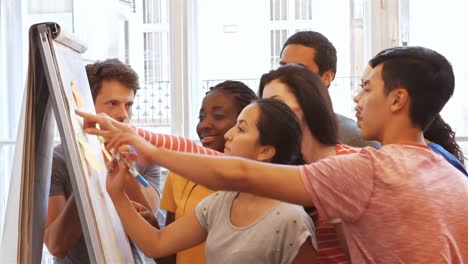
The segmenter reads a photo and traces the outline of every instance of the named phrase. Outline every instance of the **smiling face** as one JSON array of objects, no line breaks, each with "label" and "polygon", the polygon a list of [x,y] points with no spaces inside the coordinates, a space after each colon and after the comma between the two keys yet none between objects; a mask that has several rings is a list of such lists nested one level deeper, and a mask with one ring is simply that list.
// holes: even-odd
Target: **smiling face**
[{"label": "smiling face", "polygon": [[134,93],[132,89],[126,86],[120,82],[116,80],[103,80],[101,86],[101,88],[96,96],[94,104],[97,113],[105,113],[117,121],[129,123],[132,115],[132,107],[134,100]]},{"label": "smiling face", "polygon": [[196,127],[197,133],[203,146],[209,148],[219,151],[223,151],[225,143],[224,134],[236,124],[237,115],[239,110],[235,102],[235,98],[230,94],[219,91],[213,91],[206,95],[203,100],[199,115],[199,122]]},{"label": "smiling face", "polygon": [[254,103],[246,107],[240,114],[239,114],[236,125],[229,130],[225,135],[226,142],[224,152],[226,155],[237,156],[259,161],[266,161],[273,157],[270,155],[265,155],[272,146],[261,146],[259,139],[259,131],[257,126],[260,116],[260,107]]},{"label": "smiling face", "polygon": [[383,64],[380,64],[368,72],[363,74],[362,81],[362,90],[355,96],[354,100],[357,104],[355,109],[356,111],[357,125],[360,127],[363,138],[369,140],[376,140],[381,141],[383,136],[384,127],[388,123],[388,119],[391,114],[391,98],[385,94],[384,86],[384,82],[382,78],[382,72]]}]

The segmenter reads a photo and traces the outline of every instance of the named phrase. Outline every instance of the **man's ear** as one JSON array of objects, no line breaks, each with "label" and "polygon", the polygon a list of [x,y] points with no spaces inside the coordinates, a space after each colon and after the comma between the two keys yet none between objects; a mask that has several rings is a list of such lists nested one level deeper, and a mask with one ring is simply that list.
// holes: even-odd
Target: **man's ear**
[{"label": "man's ear", "polygon": [[392,112],[396,112],[407,107],[409,107],[409,95],[407,90],[402,88],[399,88],[392,90],[388,96],[391,104],[390,108]]},{"label": "man's ear", "polygon": [[259,153],[257,155],[257,160],[262,161],[267,161],[272,160],[276,153],[276,149],[272,146],[268,145],[266,146],[261,146],[260,149]]},{"label": "man's ear", "polygon": [[335,76],[335,72],[334,74],[332,70],[331,70],[327,70],[329,71],[324,72],[321,77],[322,80],[326,86],[327,87],[329,87]]}]

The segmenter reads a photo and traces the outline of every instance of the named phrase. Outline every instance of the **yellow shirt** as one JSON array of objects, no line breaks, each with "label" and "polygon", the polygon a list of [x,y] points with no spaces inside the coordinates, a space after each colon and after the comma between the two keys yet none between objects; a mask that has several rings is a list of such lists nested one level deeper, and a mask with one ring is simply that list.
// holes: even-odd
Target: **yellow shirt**
[{"label": "yellow shirt", "polygon": [[[169,171],[164,187],[160,207],[175,214],[175,221],[189,212],[195,209],[196,205],[207,196],[211,195],[214,191],[186,179]],[[192,248],[177,253],[176,260],[177,258],[176,264],[205,264],[205,243],[204,243]],[[191,232],[188,229],[187,232]]]}]

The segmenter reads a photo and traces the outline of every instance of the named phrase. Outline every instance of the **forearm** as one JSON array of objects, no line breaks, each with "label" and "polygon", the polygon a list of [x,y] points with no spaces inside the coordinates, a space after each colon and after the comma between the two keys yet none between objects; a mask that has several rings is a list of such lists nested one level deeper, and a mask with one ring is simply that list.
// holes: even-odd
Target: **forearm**
[{"label": "forearm", "polygon": [[159,195],[155,189],[151,185],[145,188],[141,183],[136,180],[137,179],[131,178],[127,183],[125,192],[131,200],[140,203],[153,212],[156,212],[159,208]]},{"label": "forearm", "polygon": [[[176,264],[176,254],[174,254],[167,256],[167,257],[155,259],[155,261],[159,264]],[[175,221],[175,215],[173,212],[167,211],[166,216],[165,227],[169,226],[171,224]]]},{"label": "forearm", "polygon": [[126,195],[121,192],[109,193],[123,225],[125,230],[131,239],[135,242],[136,246],[140,248],[146,256],[153,258],[158,258],[170,255],[180,251],[185,250],[201,243],[206,240],[206,234],[200,225],[193,211],[189,213],[174,223],[161,230],[154,227],[138,213]]},{"label": "forearm", "polygon": [[163,243],[160,243],[160,231],[154,227],[140,216],[131,203],[130,199],[123,193],[119,194],[111,195],[112,200],[125,230],[127,234],[136,245],[146,256],[159,257],[161,252],[160,247]]},{"label": "forearm", "polygon": [[157,147],[164,148],[176,151],[198,154],[215,155],[223,155],[220,152],[207,148],[201,146],[193,142],[192,140],[172,135],[169,135],[154,133],[140,128],[132,127],[137,131],[138,135],[142,137],[147,141],[153,145]]},{"label": "forearm", "polygon": [[158,148],[153,148],[150,156],[153,162],[162,166],[186,178],[203,185],[212,190],[221,190],[246,192],[291,203],[313,206],[311,199],[305,188],[300,176],[299,167],[267,163],[249,160],[243,158],[231,157],[212,157],[204,155],[198,155],[182,153]]},{"label": "forearm", "polygon": [[222,157],[211,157],[204,155],[198,155],[176,152],[160,148],[155,148],[152,156],[153,162],[189,179],[201,184],[213,190],[236,190],[243,187],[244,178],[246,166],[245,165],[245,160],[240,158],[230,157],[226,159]]},{"label": "forearm", "polygon": [[52,255],[59,257],[65,257],[73,246],[76,244],[80,237],[82,232],[81,225],[74,196],[72,195],[68,200],[63,210],[57,217],[54,221],[49,224],[45,230],[44,237],[44,242]]}]

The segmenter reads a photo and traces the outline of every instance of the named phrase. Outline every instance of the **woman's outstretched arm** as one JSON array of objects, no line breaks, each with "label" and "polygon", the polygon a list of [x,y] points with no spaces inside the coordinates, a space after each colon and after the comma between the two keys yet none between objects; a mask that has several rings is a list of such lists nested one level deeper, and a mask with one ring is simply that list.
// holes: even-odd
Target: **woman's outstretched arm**
[{"label": "woman's outstretched arm", "polygon": [[103,113],[93,115],[76,110],[76,113],[80,116],[84,118],[84,128],[87,133],[94,135],[100,136],[106,139],[106,141],[110,140],[123,132],[133,132],[139,135],[156,147],[161,147],[176,151],[198,154],[213,155],[223,155],[223,153],[201,146],[189,139],[177,136],[171,135],[160,134],[152,132],[123,123],[115,120],[109,116]]},{"label": "woman's outstretched arm", "polygon": [[199,155],[173,151],[162,148],[156,148],[140,137],[130,133],[123,133],[109,142],[109,148],[118,149],[119,146],[128,144],[133,146],[138,154],[129,153],[125,154],[129,158],[136,158],[140,164],[157,164],[166,168],[193,181],[203,185],[212,190],[219,190],[238,191],[251,193],[292,203],[306,205],[313,205],[311,198],[307,192],[300,175],[300,166],[290,166],[259,162],[237,157]]},{"label": "woman's outstretched arm", "polygon": [[207,235],[199,223],[194,212],[192,212],[176,221],[162,230],[159,230],[146,221],[137,211],[128,197],[124,192],[126,183],[131,176],[124,165],[114,159],[109,165],[109,172],[106,183],[108,192],[112,200],[126,232],[139,249],[140,248],[147,257],[157,258],[166,256],[195,246],[205,241]]},{"label": "woman's outstretched arm", "polygon": [[[219,190],[242,191],[306,206],[313,205],[312,201],[300,177],[300,166],[287,166],[258,162],[240,158],[188,154],[155,147],[139,136],[133,131],[112,129],[113,121],[103,116],[76,112],[85,119],[85,128],[87,133],[104,136],[108,139],[112,139],[106,147],[116,149],[125,144],[132,145],[138,153],[138,162],[143,165],[158,164],[176,173],[213,190]],[[100,126],[101,130],[96,129],[96,123]]]},{"label": "woman's outstretched arm", "polygon": [[212,149],[206,148],[197,144],[191,140],[186,138],[172,135],[160,134],[148,131],[137,127],[132,127],[136,132],[147,141],[153,145],[157,147],[161,147],[172,150],[182,152],[192,153],[196,154],[213,155],[215,156],[222,155],[222,153]]}]

